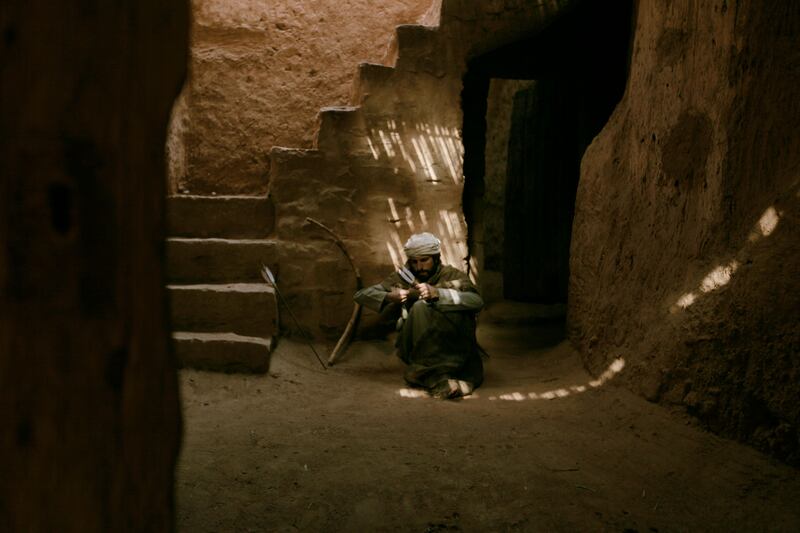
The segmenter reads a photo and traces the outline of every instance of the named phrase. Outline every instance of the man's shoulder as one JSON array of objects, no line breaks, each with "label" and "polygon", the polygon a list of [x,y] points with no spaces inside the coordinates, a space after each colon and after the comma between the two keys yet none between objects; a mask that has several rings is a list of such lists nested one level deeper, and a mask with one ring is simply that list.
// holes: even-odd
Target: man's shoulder
[{"label": "man's shoulder", "polygon": [[459,277],[468,278],[467,274],[463,271],[453,266],[445,264],[441,264],[441,278],[452,278]]},{"label": "man's shoulder", "polygon": [[455,267],[442,264],[440,273],[437,281],[435,285],[440,287],[449,288],[454,288],[460,290],[475,290],[474,286],[466,273]]}]

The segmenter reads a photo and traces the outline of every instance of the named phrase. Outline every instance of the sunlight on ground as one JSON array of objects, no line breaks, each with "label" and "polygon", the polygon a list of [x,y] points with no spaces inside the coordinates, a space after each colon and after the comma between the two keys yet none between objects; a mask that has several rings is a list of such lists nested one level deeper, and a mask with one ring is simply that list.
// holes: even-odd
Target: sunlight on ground
[{"label": "sunlight on ground", "polygon": [[[616,358],[601,375],[585,384],[575,385],[539,392],[513,392],[494,395],[488,397],[488,401],[514,401],[537,400],[550,400],[564,398],[572,395],[579,394],[603,385],[613,378],[623,370],[625,366],[625,362],[624,358]],[[402,388],[395,391],[399,396],[405,398],[425,398],[430,396],[425,391],[418,389],[406,388]],[[476,392],[469,396],[465,396],[464,399],[476,399],[480,398],[479,393]]]},{"label": "sunlight on ground", "polygon": [[[670,308],[670,312],[674,313],[685,309],[694,304],[701,295],[713,292],[727,285],[740,266],[739,260],[734,259],[724,265],[720,265],[711,270],[704,278],[697,289],[683,294],[678,299]],[[739,254],[748,247],[749,243],[753,243],[764,237],[768,237],[773,233],[779,222],[782,214],[773,206],[769,206],[754,226],[748,237],[748,242],[739,250]]]}]

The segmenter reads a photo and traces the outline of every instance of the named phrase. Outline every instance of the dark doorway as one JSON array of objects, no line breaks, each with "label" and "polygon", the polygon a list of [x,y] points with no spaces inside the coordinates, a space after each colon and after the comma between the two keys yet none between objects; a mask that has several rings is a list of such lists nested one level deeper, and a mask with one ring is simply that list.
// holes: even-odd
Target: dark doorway
[{"label": "dark doorway", "polygon": [[[571,9],[544,30],[521,41],[507,45],[470,61],[462,92],[465,185],[464,208],[469,230],[470,253],[479,258],[487,284],[493,275],[498,281],[488,295],[488,300],[502,299],[543,304],[566,304],[569,273],[569,251],[575,200],[583,152],[604,125],[623,94],[627,79],[633,8],[633,1],[606,3],[584,1]],[[502,92],[494,91],[494,85],[504,80],[531,80],[523,85],[517,85],[511,97],[505,88],[505,103],[492,101]],[[502,120],[506,133],[505,152],[491,147],[493,121]],[[505,105],[509,108],[505,118],[497,119],[496,105]],[[499,192],[493,165],[503,166]],[[487,120],[489,124],[490,142],[487,146]]]}]

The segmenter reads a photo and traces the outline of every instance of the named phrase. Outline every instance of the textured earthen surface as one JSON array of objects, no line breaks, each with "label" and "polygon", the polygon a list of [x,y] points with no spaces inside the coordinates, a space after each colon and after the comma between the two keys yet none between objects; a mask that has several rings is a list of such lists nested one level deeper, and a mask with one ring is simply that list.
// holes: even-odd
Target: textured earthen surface
[{"label": "textured earthen surface", "polygon": [[33,532],[168,531],[173,528],[173,472],[181,432],[175,364],[169,349],[161,244],[164,234],[165,163],[164,148],[169,112],[184,77],[188,46],[188,6],[179,1],[106,2],[89,0],[79,4],[5,1],[0,9],[0,103],[0,425],[0,530]]},{"label": "textured earthen surface", "polygon": [[188,190],[196,194],[257,193],[266,191],[270,148],[276,145],[309,148],[314,140],[317,113],[322,106],[349,104],[358,62],[381,62],[397,24],[416,22],[429,8],[430,0],[400,0],[389,2],[370,0],[345,0],[331,1],[285,0],[278,2],[247,0],[193,0],[192,5],[193,16],[190,77],[181,107],[176,109],[170,145],[172,191]]},{"label": "textured earthen surface", "polygon": [[596,373],[614,358],[623,357],[630,363],[623,380],[652,400],[683,406],[716,430],[750,442],[793,463],[800,462],[798,432],[800,425],[800,326],[795,316],[800,306],[800,266],[798,221],[800,145],[800,74],[797,69],[797,37],[800,30],[800,6],[790,3],[724,2],[639,2],[630,78],[625,97],[584,158],[573,235],[569,311],[573,339],[582,350],[588,367]]},{"label": "textured earthen surface", "polygon": [[392,345],[386,342],[355,342],[335,367],[322,371],[306,344],[283,340],[274,354],[268,376],[235,376],[193,371],[181,372],[186,425],[186,445],[177,470],[178,529],[195,533],[228,531],[323,532],[546,532],[797,531],[800,526],[800,478],[795,470],[740,444],[705,432],[687,417],[675,416],[614,384],[614,369],[595,379],[583,370],[578,354],[565,342],[550,348],[534,348],[545,334],[541,328],[489,325],[482,316],[477,335],[492,356],[487,362],[487,381],[469,401],[444,402],[419,395],[419,390],[403,388],[401,361],[391,355]]}]

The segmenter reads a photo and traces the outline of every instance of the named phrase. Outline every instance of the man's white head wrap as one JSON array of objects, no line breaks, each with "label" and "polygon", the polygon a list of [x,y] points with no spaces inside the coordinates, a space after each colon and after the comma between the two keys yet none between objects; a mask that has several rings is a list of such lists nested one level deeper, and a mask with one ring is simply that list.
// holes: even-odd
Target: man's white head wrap
[{"label": "man's white head wrap", "polygon": [[423,256],[430,256],[440,254],[441,250],[441,242],[437,237],[430,233],[413,234],[404,245],[404,252],[407,258]]}]

